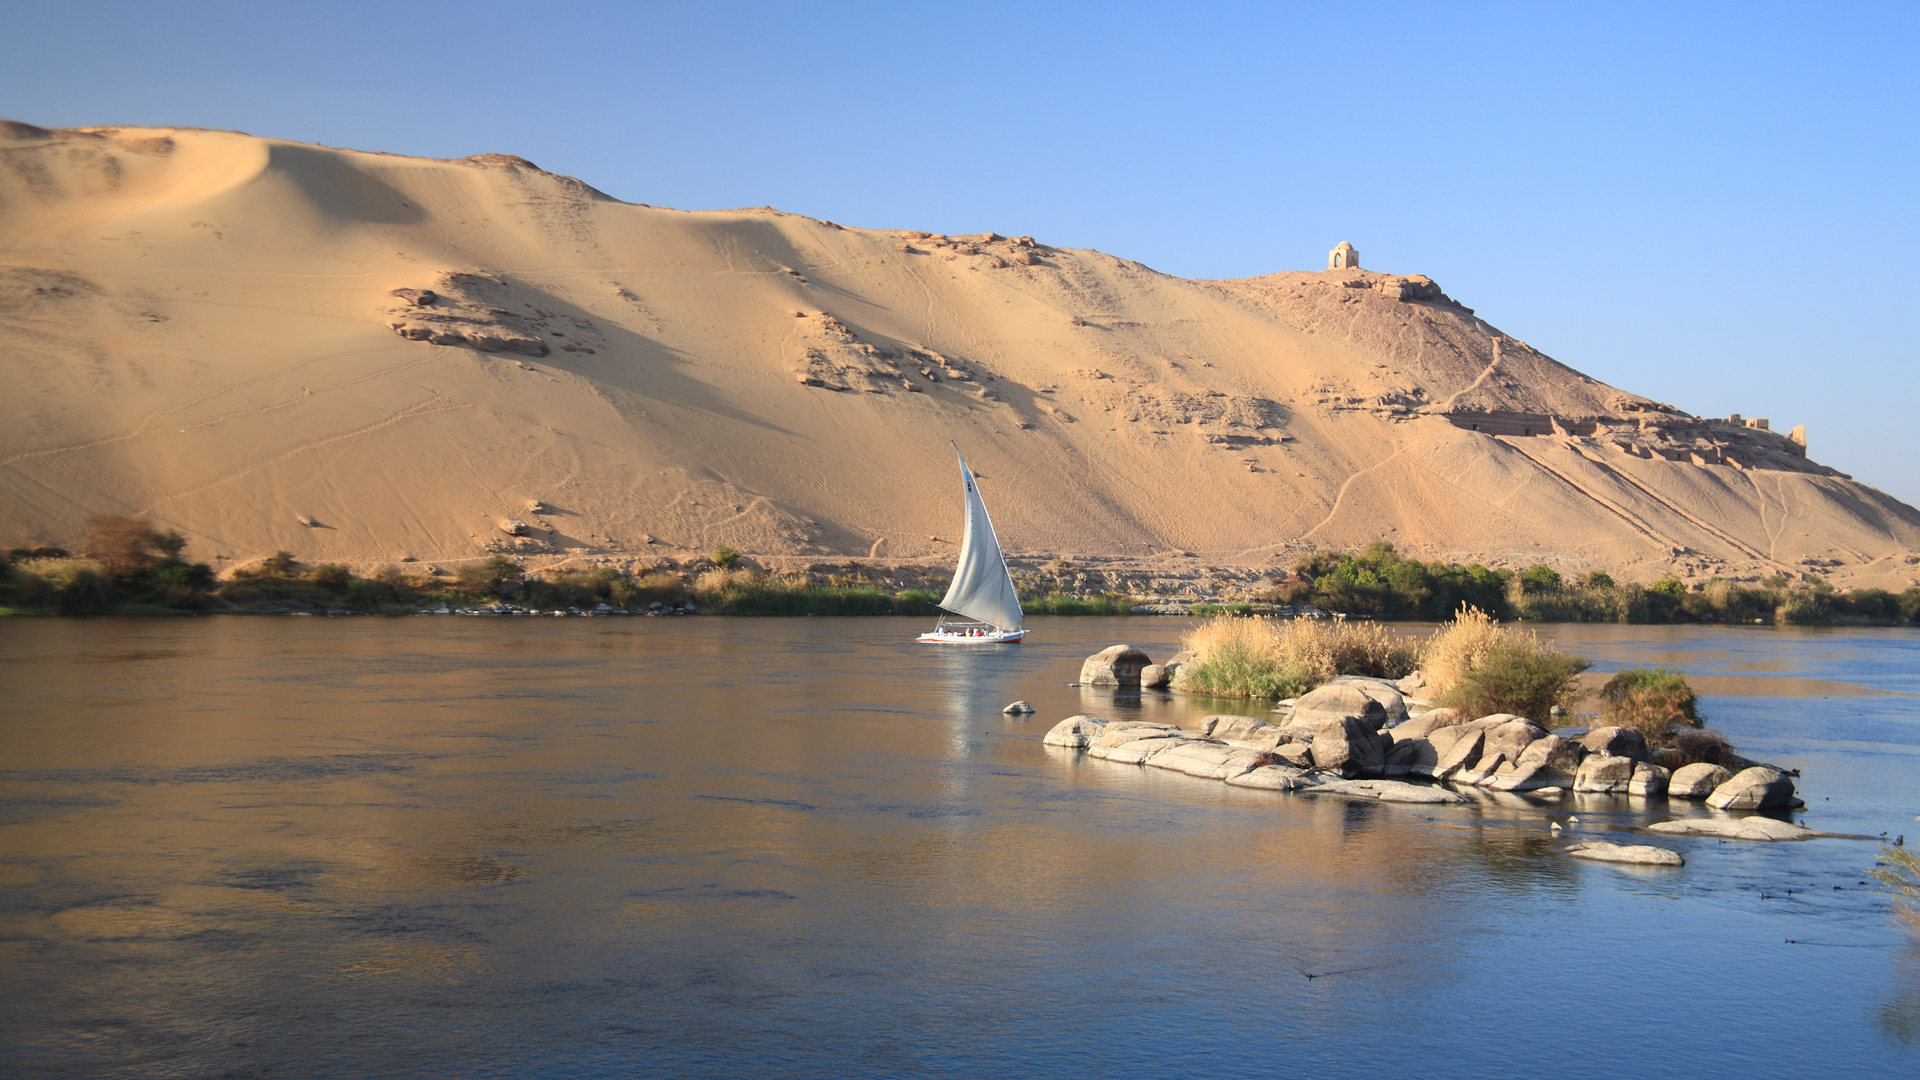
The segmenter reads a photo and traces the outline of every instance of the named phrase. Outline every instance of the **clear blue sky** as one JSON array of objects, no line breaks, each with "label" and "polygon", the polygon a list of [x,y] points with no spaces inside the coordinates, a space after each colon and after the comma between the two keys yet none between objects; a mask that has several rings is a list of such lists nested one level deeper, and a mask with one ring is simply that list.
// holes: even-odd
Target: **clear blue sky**
[{"label": "clear blue sky", "polygon": [[1919,238],[1920,4],[1167,4],[500,4],[481,2],[114,4],[1,0],[0,115],[44,125],[179,124],[431,157],[513,152],[626,199],[689,209],[768,205],[863,226],[1033,235],[1050,244],[1097,248],[1187,277],[1228,277],[1323,266],[1327,248],[1351,239],[1370,268],[1426,273],[1498,326],[1593,376],[1700,414],[1769,416],[1777,428],[1807,423],[1814,457],[1920,504],[1920,350],[1912,317],[1920,284],[1903,266]]}]

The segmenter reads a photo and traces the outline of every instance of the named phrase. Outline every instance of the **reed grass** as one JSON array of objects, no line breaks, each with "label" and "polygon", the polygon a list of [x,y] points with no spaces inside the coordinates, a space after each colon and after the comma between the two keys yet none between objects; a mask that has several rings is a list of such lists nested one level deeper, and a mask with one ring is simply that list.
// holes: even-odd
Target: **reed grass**
[{"label": "reed grass", "polygon": [[1211,619],[1183,637],[1183,647],[1196,653],[1194,662],[1181,668],[1181,685],[1184,690],[1230,696],[1276,699],[1297,697],[1339,675],[1365,675],[1396,680],[1414,671],[1418,661],[1418,647],[1379,624],[1312,620],[1284,620],[1264,617],[1230,618]]}]

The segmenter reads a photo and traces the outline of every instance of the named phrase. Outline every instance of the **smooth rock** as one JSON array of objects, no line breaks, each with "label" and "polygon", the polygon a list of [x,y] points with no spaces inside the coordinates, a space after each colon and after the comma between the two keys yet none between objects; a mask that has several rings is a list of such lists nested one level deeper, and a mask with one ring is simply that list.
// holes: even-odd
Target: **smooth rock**
[{"label": "smooth rock", "polygon": [[1369,733],[1378,729],[1387,719],[1386,711],[1379,701],[1356,687],[1344,684],[1327,684],[1299,698],[1294,707],[1290,720],[1291,724],[1311,726],[1315,728],[1347,718],[1354,718],[1364,722]]},{"label": "smooth rock", "polygon": [[1559,736],[1549,734],[1531,742],[1519,756],[1516,763],[1520,768],[1535,767],[1541,770],[1542,778],[1550,783],[1563,786],[1572,786],[1585,750],[1578,744]]},{"label": "smooth rock", "polygon": [[1361,779],[1357,780],[1338,780],[1300,789],[1314,793],[1322,792],[1373,799],[1384,802],[1448,805],[1466,804],[1472,800],[1457,793],[1437,787],[1390,780]]},{"label": "smooth rock", "polygon": [[1290,765],[1303,770],[1313,767],[1313,761],[1310,742],[1296,742],[1281,745],[1274,751],[1275,755]]},{"label": "smooth rock", "polygon": [[1153,662],[1146,653],[1129,645],[1122,644],[1112,646],[1087,658],[1083,663],[1079,680],[1083,685],[1104,686],[1139,687],[1141,683],[1141,670]]},{"label": "smooth rock", "polygon": [[1572,790],[1583,793],[1626,793],[1631,783],[1635,764],[1635,759],[1595,753],[1581,761]]},{"label": "smooth rock", "polygon": [[1461,716],[1457,709],[1446,708],[1432,710],[1410,719],[1394,728],[1396,738],[1414,738],[1427,737],[1437,730],[1461,723]]},{"label": "smooth rock", "polygon": [[1486,732],[1517,720],[1524,723],[1532,723],[1526,718],[1514,714],[1500,713],[1480,717],[1460,725],[1469,729]]},{"label": "smooth rock", "polygon": [[1202,736],[1234,746],[1263,751],[1272,751],[1283,741],[1285,729],[1278,725],[1254,718],[1231,714],[1218,714],[1205,717],[1199,726]]},{"label": "smooth rock", "polygon": [[1003,709],[1003,714],[1012,715],[1025,715],[1035,713],[1035,709],[1030,703],[1024,700],[1012,702]]},{"label": "smooth rock", "polygon": [[1109,723],[1105,731],[1093,739],[1091,746],[1096,749],[1112,747],[1148,739],[1184,738],[1187,734],[1174,726],[1139,722],[1129,723]]},{"label": "smooth rock", "polygon": [[1406,720],[1409,714],[1404,697],[1393,681],[1361,676],[1337,676],[1326,685],[1351,685],[1381,704],[1389,722]]},{"label": "smooth rock", "polygon": [[1087,751],[1090,757],[1106,760],[1119,764],[1145,764],[1155,756],[1192,741],[1178,738],[1144,738],[1119,743],[1115,745],[1101,745],[1103,740],[1099,740]]},{"label": "smooth rock", "polygon": [[1105,719],[1079,715],[1058,722],[1043,738],[1043,744],[1072,748],[1084,748],[1089,746],[1094,739],[1105,733],[1108,723]]},{"label": "smooth rock", "polygon": [[1678,852],[1650,845],[1626,845],[1594,841],[1574,845],[1566,849],[1566,853],[1575,858],[1616,863],[1663,866],[1685,866],[1684,859]]},{"label": "smooth rock", "polygon": [[1527,720],[1516,719],[1486,731],[1486,751],[1504,753],[1510,760],[1517,761],[1526,749],[1535,742],[1549,735],[1545,729]]},{"label": "smooth rock", "polygon": [[1147,665],[1141,669],[1140,684],[1143,689],[1155,689],[1167,687],[1173,683],[1181,667],[1191,662],[1195,657],[1195,652],[1188,650],[1178,653],[1162,663]]},{"label": "smooth rock", "polygon": [[1312,785],[1303,783],[1304,770],[1280,765],[1267,765],[1254,768],[1238,775],[1227,777],[1225,782],[1233,786],[1279,791],[1289,791]]},{"label": "smooth rock", "polygon": [[[1452,745],[1440,751],[1432,776],[1437,779],[1450,778],[1481,757],[1484,743],[1484,733],[1476,730],[1461,730],[1453,736]],[[1434,736],[1439,736],[1442,732],[1435,732]]]},{"label": "smooth rock", "polygon": [[1635,761],[1646,761],[1649,756],[1645,739],[1637,732],[1617,726],[1603,726],[1591,730],[1580,739],[1581,744],[1590,752],[1618,757],[1630,758]]},{"label": "smooth rock", "polygon": [[1719,765],[1704,762],[1685,765],[1674,771],[1670,779],[1667,793],[1670,798],[1704,799],[1723,783],[1732,778],[1731,771]]},{"label": "smooth rock", "polygon": [[1823,835],[1817,831],[1773,818],[1756,815],[1736,818],[1730,817],[1690,817],[1661,822],[1647,826],[1647,831],[1665,835],[1699,835],[1762,842],[1801,840]]},{"label": "smooth rock", "polygon": [[1428,769],[1417,774],[1425,776],[1431,776],[1431,766],[1436,759],[1431,742],[1425,739],[1397,740],[1386,754],[1382,772],[1382,776],[1393,777],[1415,774],[1415,764],[1423,761]]},{"label": "smooth rock", "polygon": [[1511,792],[1530,792],[1559,785],[1557,774],[1549,771],[1543,764],[1515,764],[1514,769],[1500,771],[1491,776],[1481,785],[1492,790]]},{"label": "smooth rock", "polygon": [[1422,694],[1429,690],[1431,685],[1428,681],[1424,672],[1420,670],[1416,670],[1411,674],[1395,682],[1396,687],[1404,695],[1413,695]]},{"label": "smooth rock", "polygon": [[1260,752],[1203,741],[1183,741],[1144,761],[1148,765],[1202,778],[1225,779],[1240,775],[1262,765],[1266,756]]},{"label": "smooth rock", "polygon": [[1627,794],[1639,796],[1654,796],[1666,794],[1671,774],[1667,769],[1647,762],[1639,762],[1635,764]]},{"label": "smooth rock", "polygon": [[1757,766],[1742,770],[1716,788],[1705,802],[1710,808],[1722,810],[1760,810],[1788,806],[1793,802],[1794,790],[1793,780],[1775,768]]},{"label": "smooth rock", "polygon": [[[1323,724],[1316,729],[1312,744],[1312,758],[1315,768],[1351,777],[1363,775],[1378,776],[1384,765],[1384,754],[1372,728],[1365,721],[1350,715]],[[1359,695],[1371,704],[1372,699]]]},{"label": "smooth rock", "polygon": [[1507,761],[1503,754],[1496,752],[1484,754],[1471,768],[1463,769],[1449,777],[1452,782],[1466,786],[1476,786],[1495,775]]}]

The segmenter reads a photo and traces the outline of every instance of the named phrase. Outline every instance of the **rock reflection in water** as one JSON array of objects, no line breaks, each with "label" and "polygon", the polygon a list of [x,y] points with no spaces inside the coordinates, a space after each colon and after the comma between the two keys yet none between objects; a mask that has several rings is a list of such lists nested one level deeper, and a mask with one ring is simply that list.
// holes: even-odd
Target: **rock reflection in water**
[{"label": "rock reflection in water", "polygon": [[[1511,795],[1470,807],[1401,806],[1251,791],[1041,746],[1048,726],[1075,711],[1194,725],[1208,711],[1264,715],[1258,704],[1070,687],[1084,655],[1122,639],[1165,657],[1188,624],[1178,620],[1038,620],[1026,646],[944,651],[914,644],[912,620],[501,621],[208,619],[0,624],[0,663],[14,706],[0,724],[0,1007],[8,1075],[796,1075],[1311,1072],[1325,1076],[1482,1075],[1516,1059],[1514,1022],[1559,999],[1540,1058],[1578,1073],[1887,1075],[1915,1068],[1913,982],[1875,895],[1853,886],[1873,847],[1839,840],[1755,846],[1679,837],[1685,869],[1580,865],[1560,853],[1573,839],[1614,839],[1667,811],[1663,800],[1576,795],[1552,807]],[[1920,751],[1912,637],[1579,626],[1546,630],[1609,665],[1663,661],[1731,677],[1704,706],[1743,748],[1801,768],[1814,827],[1871,834],[1912,818]],[[1872,694],[1762,697],[1760,671],[1862,687]],[[1017,697],[1039,708],[1031,719],[999,713]],[[1788,938],[1868,947],[1798,949]]]}]

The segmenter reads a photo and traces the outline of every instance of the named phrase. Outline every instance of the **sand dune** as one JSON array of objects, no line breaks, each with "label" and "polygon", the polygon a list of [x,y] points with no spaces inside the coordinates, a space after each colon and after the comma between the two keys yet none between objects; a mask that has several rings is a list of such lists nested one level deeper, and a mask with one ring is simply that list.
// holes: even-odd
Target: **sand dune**
[{"label": "sand dune", "polygon": [[[1179,280],[1123,258],[1013,238],[860,229],[768,209],[692,213],[626,203],[510,156],[433,161],[187,129],[44,130],[14,123],[0,128],[0,354],[9,400],[0,445],[0,540],[72,542],[90,512],[141,513],[189,535],[193,553],[231,567],[277,550],[365,567],[410,558],[445,566],[516,546],[529,556],[634,562],[734,547],[778,566],[830,559],[947,560],[960,513],[950,440],[975,462],[1002,537],[1014,552],[1249,566],[1383,537],[1424,556],[1696,575],[1820,571],[1836,581],[1904,586],[1916,573],[1920,512],[1812,461],[1783,434],[1699,419],[1587,378],[1499,331],[1422,278],[1356,270],[1290,272],[1234,282]],[[516,518],[533,534],[513,539],[499,525]]]}]

